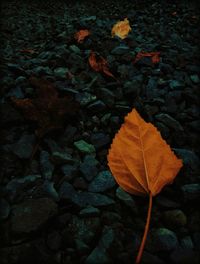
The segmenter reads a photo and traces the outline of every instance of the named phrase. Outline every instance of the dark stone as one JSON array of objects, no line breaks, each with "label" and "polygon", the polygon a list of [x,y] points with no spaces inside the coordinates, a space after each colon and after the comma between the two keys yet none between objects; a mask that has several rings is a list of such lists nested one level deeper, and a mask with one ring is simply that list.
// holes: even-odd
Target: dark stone
[{"label": "dark stone", "polygon": [[61,235],[56,231],[51,232],[49,235],[48,233],[46,244],[47,242],[47,246],[50,247],[48,248],[54,251],[60,250],[59,249],[61,246]]},{"label": "dark stone", "polygon": [[93,181],[89,184],[88,189],[91,192],[103,192],[114,187],[116,184],[115,180],[110,171],[106,170],[101,172],[93,179]]},{"label": "dark stone", "polygon": [[123,87],[123,93],[126,95],[131,95],[135,97],[138,95],[141,87],[141,81],[139,80],[133,80],[131,81],[126,81]]},{"label": "dark stone", "polygon": [[55,151],[52,153],[51,160],[52,160],[54,164],[58,165],[66,163],[70,163],[69,164],[73,163],[73,159],[71,155],[71,154],[64,150],[59,150],[61,151]]},{"label": "dark stone", "polygon": [[94,156],[90,155],[86,155],[83,162],[80,165],[80,170],[83,175],[87,181],[91,181],[97,174],[98,170],[96,166],[98,165],[98,161],[96,160]]},{"label": "dark stone", "polygon": [[128,46],[122,45],[115,47],[111,52],[111,54],[118,55],[123,55],[129,52],[129,50],[130,50]]},{"label": "dark stone", "polygon": [[199,197],[200,199],[200,185],[199,183],[193,184],[187,184],[182,186],[181,189],[183,193],[184,197],[185,200],[188,201],[192,201],[192,200],[194,201],[198,199]]},{"label": "dark stone", "polygon": [[87,190],[87,184],[83,177],[79,177],[75,178],[75,179],[73,183],[73,186],[77,189],[83,190]]},{"label": "dark stone", "polygon": [[114,93],[110,90],[106,88],[101,88],[98,92],[98,96],[108,107],[112,107],[114,105],[115,99]]},{"label": "dark stone", "polygon": [[2,198],[1,200],[0,198],[0,220],[4,220],[7,219],[10,213],[10,206],[8,202],[6,202],[8,201]]},{"label": "dark stone", "polygon": [[181,227],[186,225],[187,223],[187,218],[185,214],[180,210],[178,209],[174,209],[176,210],[171,210],[167,211],[166,210],[163,214],[164,223],[165,222],[167,226],[175,228],[177,227]]},{"label": "dark stone", "polygon": [[168,114],[160,113],[162,114],[158,114],[155,116],[156,120],[157,120],[163,123],[170,128],[174,129],[176,131],[183,131],[183,128],[179,122],[169,115]]},{"label": "dark stone", "polygon": [[100,214],[100,210],[99,209],[92,206],[87,206],[87,207],[83,209],[79,212],[80,216],[86,217],[91,216],[98,216]]},{"label": "dark stone", "polygon": [[87,109],[93,113],[98,113],[102,111],[105,111],[106,110],[106,106],[103,101],[99,100],[95,101],[96,102],[89,104],[91,105],[88,105]]},{"label": "dark stone", "polygon": [[70,180],[69,181],[75,177],[76,177],[77,173],[78,175],[78,170],[76,166],[70,165],[63,165],[61,168],[62,171],[66,180]]},{"label": "dark stone", "polygon": [[105,134],[101,132],[99,133],[94,133],[92,134],[90,139],[92,144],[94,145],[96,149],[99,149],[106,146],[110,143],[110,136],[107,134]]},{"label": "dark stone", "polygon": [[192,250],[180,249],[182,248],[174,250],[170,256],[170,261],[175,264],[185,263],[189,263],[188,264],[192,262],[192,264],[198,264],[200,261],[200,257],[199,253]]},{"label": "dark stone", "polygon": [[28,233],[36,231],[42,227],[50,218],[56,214],[57,210],[57,206],[51,199],[45,198],[41,198],[39,199],[31,199],[17,205],[13,206],[11,216],[11,227],[13,232],[19,234]]},{"label": "dark stone", "polygon": [[52,164],[50,160],[50,156],[48,152],[46,151],[41,151],[40,155],[40,159],[41,171],[44,178],[45,179],[51,180],[53,173],[54,169],[54,165]]}]

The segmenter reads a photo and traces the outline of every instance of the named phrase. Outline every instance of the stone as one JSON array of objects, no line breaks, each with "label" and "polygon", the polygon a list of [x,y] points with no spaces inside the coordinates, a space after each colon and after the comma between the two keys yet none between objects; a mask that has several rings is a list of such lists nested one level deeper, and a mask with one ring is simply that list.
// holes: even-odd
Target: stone
[{"label": "stone", "polygon": [[103,192],[112,188],[116,185],[115,179],[114,178],[109,170],[107,170],[100,172],[93,180],[90,184],[89,183],[88,190],[91,192]]},{"label": "stone", "polygon": [[147,250],[153,253],[159,252],[162,251],[170,251],[176,249],[178,246],[178,240],[176,234],[170,230],[166,228],[159,228],[155,229],[152,229],[149,234],[149,237],[147,238],[147,242],[146,246]]},{"label": "stone", "polygon": [[199,253],[192,250],[188,250],[179,248],[172,252],[170,256],[170,262],[176,264],[185,263],[191,264],[189,263],[195,264],[199,264],[200,260],[200,258]]},{"label": "stone", "polygon": [[76,189],[83,190],[87,190],[88,185],[87,184],[84,178],[82,177],[76,177],[74,180],[73,185]]},{"label": "stone", "polygon": [[109,107],[112,107],[114,105],[115,99],[114,93],[110,90],[106,88],[101,88],[98,93],[99,98]]},{"label": "stone", "polygon": [[185,86],[184,85],[182,82],[181,82],[177,80],[171,80],[169,83],[169,85],[172,90],[175,89],[179,89]]},{"label": "stone", "polygon": [[11,228],[14,233],[19,234],[27,234],[36,231],[42,227],[50,218],[56,214],[57,210],[57,206],[51,199],[47,198],[41,198],[37,199],[33,199],[27,200],[22,203],[13,206],[11,216]]},{"label": "stone", "polygon": [[151,254],[145,251],[144,250],[142,257],[142,263],[145,264],[153,264],[151,263],[156,264],[164,264],[166,263],[157,256]]},{"label": "stone", "polygon": [[71,184],[67,182],[63,182],[59,190],[59,193],[60,199],[65,199],[70,200],[75,204],[81,207],[85,207],[89,205],[92,206],[106,206],[114,204],[114,201],[110,198],[105,195],[100,194],[96,193],[86,192],[85,191],[81,192],[76,192],[74,188]]},{"label": "stone", "polygon": [[87,206],[87,207],[83,209],[79,212],[80,216],[86,217],[93,216],[98,216],[100,214],[100,210],[98,208],[91,206]]},{"label": "stone", "polygon": [[98,165],[98,161],[96,160],[94,156],[90,155],[86,155],[83,162],[80,165],[80,170],[84,177],[87,181],[91,181],[97,174],[98,170],[96,166]]},{"label": "stone", "polygon": [[131,196],[131,195],[126,192],[120,187],[118,187],[116,191],[116,197],[120,200],[126,205],[133,211],[136,213],[137,212],[137,208],[135,202]]},{"label": "stone", "polygon": [[78,172],[78,171],[77,167],[73,165],[69,165],[67,164],[68,165],[63,165],[61,168],[62,171],[66,180],[70,181],[71,180],[75,177],[77,176]]},{"label": "stone", "polygon": [[96,100],[96,96],[91,94],[92,93],[85,92],[84,93],[80,93],[76,94],[75,98],[77,102],[79,102],[81,106],[85,106],[95,101]]},{"label": "stone", "polygon": [[64,150],[59,150],[61,151],[53,151],[51,158],[54,164],[58,165],[66,163],[70,163],[69,164],[73,163],[73,159],[70,153],[66,153],[68,152]]},{"label": "stone", "polygon": [[114,241],[114,232],[110,227],[106,226],[105,226],[102,232],[102,235],[100,240],[97,246],[86,259],[85,264],[107,264],[111,262],[111,260],[109,257],[107,252],[111,246],[113,241]]},{"label": "stone", "polygon": [[49,249],[55,251],[59,250],[59,249],[61,246],[61,235],[58,233],[60,232],[54,231],[50,233],[49,233],[47,237],[47,241],[46,242]]},{"label": "stone", "polygon": [[163,123],[170,128],[174,129],[176,131],[184,131],[184,130],[180,123],[172,117],[170,115],[163,113],[159,114],[158,114],[155,116],[156,120],[157,120]]},{"label": "stone", "polygon": [[50,182],[49,180],[45,180],[43,184],[43,189],[49,198],[54,199],[52,200],[57,201],[59,200],[59,196],[57,192],[57,191],[54,186],[54,182]]},{"label": "stone", "polygon": [[56,68],[54,70],[54,75],[59,78],[66,78],[67,72],[68,72],[68,68],[60,67]]},{"label": "stone", "polygon": [[10,206],[8,202],[3,198],[1,198],[0,201],[0,220],[3,220],[7,219],[10,213]]},{"label": "stone", "polygon": [[76,141],[75,140],[74,145],[81,153],[87,154],[90,154],[95,152],[95,147],[91,144],[90,144],[83,140],[78,140],[80,141]]},{"label": "stone", "polygon": [[102,100],[98,100],[92,103],[87,106],[87,109],[93,113],[98,113],[106,110],[106,106],[104,102]]},{"label": "stone", "polygon": [[75,45],[70,45],[69,47],[69,51],[70,50],[75,53],[77,54],[81,54],[81,51],[79,47]]},{"label": "stone", "polygon": [[18,86],[14,88],[9,91],[10,92],[6,94],[6,97],[12,97],[12,96],[19,99],[23,99],[24,98],[24,94],[21,88],[21,87]]},{"label": "stone", "polygon": [[193,249],[194,247],[194,246],[191,236],[186,236],[182,238],[180,243],[181,247],[182,248],[188,250],[189,249]]},{"label": "stone", "polygon": [[124,45],[122,45],[115,47],[111,52],[111,54],[116,55],[123,55],[129,52],[130,51],[129,47]]},{"label": "stone", "polygon": [[141,86],[141,81],[137,80],[134,80],[130,81],[126,81],[123,87],[123,91],[125,95],[131,95],[135,97],[137,96],[140,90]]},{"label": "stone", "polygon": [[178,227],[182,227],[186,225],[187,223],[187,218],[185,214],[180,210],[178,209],[173,210],[165,211],[163,214],[163,218],[166,224],[166,225],[170,226],[174,228]]},{"label": "stone", "polygon": [[193,83],[198,84],[200,81],[199,76],[196,74],[192,75],[190,75],[190,79],[191,79]]},{"label": "stone", "polygon": [[52,178],[53,173],[54,169],[54,165],[52,164],[50,160],[50,156],[48,152],[46,151],[41,151],[40,156],[40,165],[42,174],[45,180],[46,179],[51,180]]},{"label": "stone", "polygon": [[187,201],[192,201],[192,200],[194,201],[200,198],[200,184],[198,183],[194,183],[192,184],[186,184],[181,187],[181,189],[183,193],[184,199]]},{"label": "stone", "polygon": [[105,147],[109,144],[110,144],[110,136],[107,134],[105,134],[101,132],[97,133],[92,133],[90,139],[91,142],[97,150],[98,149]]},{"label": "stone", "polygon": [[32,153],[34,145],[36,139],[34,135],[23,135],[17,142],[11,145],[10,146],[10,150],[20,158],[23,159],[29,159]]}]

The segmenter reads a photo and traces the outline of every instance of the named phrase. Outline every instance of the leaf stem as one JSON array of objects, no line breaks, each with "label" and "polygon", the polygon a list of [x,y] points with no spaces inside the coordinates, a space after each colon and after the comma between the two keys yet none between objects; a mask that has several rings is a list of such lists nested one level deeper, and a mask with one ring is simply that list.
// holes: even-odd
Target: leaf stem
[{"label": "leaf stem", "polygon": [[144,248],[147,237],[148,232],[149,228],[151,215],[152,207],[152,194],[150,191],[149,196],[149,204],[147,217],[146,222],[145,228],[141,244],[140,245],[139,251],[137,256],[135,264],[139,264],[140,263]]}]

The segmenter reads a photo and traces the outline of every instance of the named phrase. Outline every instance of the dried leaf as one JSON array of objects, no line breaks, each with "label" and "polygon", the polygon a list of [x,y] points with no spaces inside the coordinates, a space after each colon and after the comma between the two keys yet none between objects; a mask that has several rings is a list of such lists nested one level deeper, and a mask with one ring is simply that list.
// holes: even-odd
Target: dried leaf
[{"label": "dried leaf", "polygon": [[152,63],[157,64],[155,63],[159,63],[160,59],[160,52],[139,52],[136,57],[133,63],[135,63],[141,59],[141,58],[146,57],[151,57]]},{"label": "dried leaf", "polygon": [[115,79],[114,75],[109,71],[108,64],[106,60],[101,56],[97,56],[97,54],[95,52],[91,51],[89,58],[89,63],[93,70],[98,72],[102,72],[107,75]]},{"label": "dried leaf", "polygon": [[122,39],[125,39],[128,35],[131,30],[130,23],[129,25],[129,21],[126,17],[123,21],[120,21],[115,24],[112,29],[111,34],[113,38],[115,35]]},{"label": "dried leaf", "polygon": [[139,195],[152,193],[153,196],[159,193],[165,185],[171,183],[182,166],[182,161],[176,157],[170,147],[161,136],[158,130],[150,123],[146,123],[134,108],[133,111],[127,115],[124,123],[115,137],[108,155],[108,164],[118,184],[126,191],[133,194]]},{"label": "dried leaf", "polygon": [[15,106],[21,110],[24,115],[26,119],[37,122],[38,126],[36,133],[40,138],[45,134],[55,129],[62,128],[63,124],[66,119],[75,115],[78,109],[78,103],[74,102],[72,97],[68,96],[62,97],[63,98],[58,97],[58,93],[52,83],[48,81],[43,79],[39,79],[32,77],[29,82],[36,88],[37,97],[32,99],[18,99],[14,97],[10,97]]},{"label": "dried leaf", "polygon": [[83,29],[75,33],[74,37],[77,41],[78,42],[80,43],[83,42],[83,41],[86,37],[90,35],[90,31],[86,29],[84,31]]}]

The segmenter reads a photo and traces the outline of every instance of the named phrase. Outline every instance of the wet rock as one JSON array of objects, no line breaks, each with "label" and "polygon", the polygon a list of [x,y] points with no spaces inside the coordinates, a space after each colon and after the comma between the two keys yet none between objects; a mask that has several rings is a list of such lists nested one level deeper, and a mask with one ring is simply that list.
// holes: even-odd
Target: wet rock
[{"label": "wet rock", "polygon": [[4,198],[0,199],[0,220],[4,220],[7,219],[10,213],[10,206],[8,202],[4,199],[2,199]]},{"label": "wet rock", "polygon": [[95,101],[96,100],[96,96],[91,94],[92,93],[85,92],[84,93],[80,93],[76,94],[75,99],[76,97],[76,101],[80,103],[81,106],[85,106]]},{"label": "wet rock", "polygon": [[85,262],[87,264],[91,264],[95,263],[98,264],[106,264],[110,263],[111,260],[107,252],[112,244],[112,243],[114,239],[114,233],[112,229],[110,227],[106,226],[105,226],[102,233],[102,236],[97,246],[91,253],[87,258]]},{"label": "wet rock", "polygon": [[87,206],[87,207],[83,209],[79,212],[80,216],[86,217],[93,216],[98,216],[100,214],[100,210],[99,209],[92,206]]},{"label": "wet rock", "polygon": [[68,72],[68,68],[58,67],[60,68],[55,68],[54,71],[55,76],[59,78],[66,78],[67,72]]},{"label": "wet rock", "polygon": [[181,210],[177,209],[175,210],[165,211],[163,214],[163,218],[166,224],[167,225],[175,228],[177,227],[181,227],[186,225],[187,223],[187,218],[186,216]]},{"label": "wet rock", "polygon": [[159,114],[155,116],[156,120],[157,120],[163,123],[170,128],[174,129],[176,131],[183,131],[183,128],[179,122],[169,115],[167,114],[162,113],[160,114]]},{"label": "wet rock", "polygon": [[165,228],[159,228],[157,229],[151,230],[149,237],[147,240],[147,250],[154,253],[156,252],[163,251],[170,251],[177,248],[178,246],[178,240],[176,234],[170,230]]},{"label": "wet rock", "polygon": [[92,192],[103,192],[114,187],[116,184],[115,180],[110,171],[106,170],[101,172],[100,172],[89,185],[88,188],[89,191]]},{"label": "wet rock", "polygon": [[104,102],[100,100],[99,100],[95,101],[96,102],[89,104],[91,105],[88,105],[87,109],[93,113],[98,113],[102,111],[105,111],[106,110],[106,106]]},{"label": "wet rock", "polygon": [[199,76],[195,74],[196,75],[190,75],[190,79],[191,79],[193,83],[198,84],[200,81]]},{"label": "wet rock", "polygon": [[190,236],[186,236],[182,238],[180,244],[181,244],[181,248],[182,248],[187,250],[188,249],[193,249],[194,247],[194,245],[191,237]]},{"label": "wet rock", "polygon": [[59,196],[56,189],[55,190],[54,182],[51,182],[47,180],[45,180],[43,184],[43,187],[44,191],[47,195],[47,196],[55,201],[58,201],[59,200]]},{"label": "wet rock", "polygon": [[163,196],[159,196],[156,200],[156,203],[160,206],[164,207],[165,208],[176,208],[180,207],[180,204]]},{"label": "wet rock", "polygon": [[123,91],[125,95],[131,95],[135,97],[138,95],[141,87],[141,82],[138,80],[133,80],[131,81],[126,81],[123,87]]},{"label": "wet rock", "polygon": [[108,107],[112,107],[114,105],[115,99],[114,93],[110,90],[106,88],[103,88],[99,90],[98,95],[100,99],[101,97],[101,99]]},{"label": "wet rock", "polygon": [[129,50],[130,50],[128,46],[122,45],[115,47],[111,52],[111,54],[116,55],[123,55],[129,52]]},{"label": "wet rock", "polygon": [[185,200],[188,201],[196,200],[196,199],[200,198],[200,185],[199,183],[193,184],[187,184],[182,186],[181,189],[183,193],[184,197]]},{"label": "wet rock", "polygon": [[83,162],[80,165],[80,170],[83,175],[87,181],[91,181],[97,174],[98,170],[96,166],[98,165],[98,161],[96,160],[94,156],[90,155],[86,155]]},{"label": "wet rock", "polygon": [[189,264],[192,261],[193,264],[198,264],[200,260],[200,257],[198,253],[193,251],[194,250],[189,250],[183,249],[179,248],[181,249],[178,249],[172,252],[172,254],[170,256],[170,260],[171,262],[176,264],[183,263]]},{"label": "wet rock", "polygon": [[48,152],[46,151],[41,151],[40,155],[40,159],[41,171],[44,178],[45,179],[51,180],[53,173],[54,169],[54,165],[52,164],[50,160],[50,156]]},{"label": "wet rock", "polygon": [[135,202],[131,196],[131,195],[126,192],[120,187],[118,187],[116,191],[116,197],[119,199],[130,208],[130,209],[136,213],[137,212],[137,208]]},{"label": "wet rock", "polygon": [[28,233],[36,231],[44,225],[50,218],[56,214],[57,210],[57,206],[51,199],[47,198],[40,198],[38,199],[31,199],[24,202],[16,205],[12,207],[11,221],[12,231],[17,234]]},{"label": "wet rock", "polygon": [[115,203],[114,202],[111,198],[110,198],[104,195],[96,193],[86,192],[76,192],[73,186],[70,184],[66,182],[63,182],[59,190],[59,193],[60,199],[65,199],[70,200],[77,205],[81,207],[85,207],[89,205],[94,206],[107,206]]},{"label": "wet rock", "polygon": [[31,154],[32,153],[35,141],[35,136],[33,135],[23,135],[17,142],[9,146],[9,149],[14,153],[20,158],[22,159],[26,159],[30,158]]},{"label": "wet rock", "polygon": [[90,144],[83,140],[79,140],[79,141],[74,142],[74,146],[82,153],[86,154],[90,154],[95,152],[95,147],[91,144]]},{"label": "wet rock", "polygon": [[86,182],[83,177],[76,177],[73,183],[73,185],[76,189],[83,190],[87,190],[87,186],[88,186]]},{"label": "wet rock", "polygon": [[79,49],[80,48],[75,45],[71,45],[70,47],[69,45],[69,50],[70,50],[75,53],[78,54],[82,53],[81,52],[81,50]]},{"label": "wet rock", "polygon": [[99,149],[106,146],[110,143],[110,136],[107,134],[105,134],[101,132],[99,133],[94,133],[92,134],[90,139],[92,144],[94,145],[96,149]]},{"label": "wet rock", "polygon": [[73,163],[73,159],[71,155],[71,154],[64,150],[59,150],[61,151],[54,151],[52,154],[51,158],[54,163],[54,164],[59,165],[57,164],[69,163]]},{"label": "wet rock", "polygon": [[185,86],[184,85],[182,82],[181,82],[177,80],[171,80],[169,83],[169,85],[172,90],[175,89],[179,89]]},{"label": "wet rock", "polygon": [[74,137],[77,131],[77,128],[73,126],[70,125],[69,124],[64,132],[63,137],[60,138],[61,145],[67,146],[68,144],[73,142]]}]

